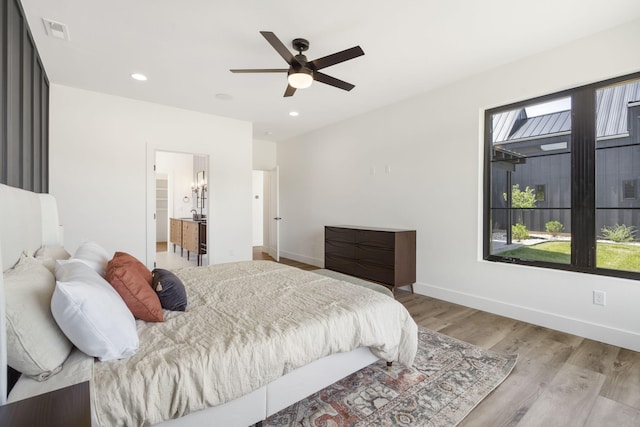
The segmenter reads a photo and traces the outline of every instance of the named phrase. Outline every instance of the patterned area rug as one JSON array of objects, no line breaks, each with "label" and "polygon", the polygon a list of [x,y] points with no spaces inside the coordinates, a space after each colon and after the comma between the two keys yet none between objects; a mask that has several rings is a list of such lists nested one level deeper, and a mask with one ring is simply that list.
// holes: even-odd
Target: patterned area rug
[{"label": "patterned area rug", "polygon": [[418,350],[414,364],[410,369],[396,364],[391,371],[387,371],[385,362],[377,362],[266,419],[262,426],[356,427],[367,426],[411,426],[450,427],[455,426],[477,405],[508,376],[516,363],[517,355],[501,355],[420,327]]}]

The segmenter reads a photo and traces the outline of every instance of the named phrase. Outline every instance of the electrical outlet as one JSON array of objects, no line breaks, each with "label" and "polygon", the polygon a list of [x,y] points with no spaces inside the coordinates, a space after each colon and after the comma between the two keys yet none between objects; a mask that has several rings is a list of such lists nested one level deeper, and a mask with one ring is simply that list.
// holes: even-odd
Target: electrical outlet
[{"label": "electrical outlet", "polygon": [[606,292],[598,290],[594,290],[593,293],[593,304],[598,305],[605,306],[606,304]]}]

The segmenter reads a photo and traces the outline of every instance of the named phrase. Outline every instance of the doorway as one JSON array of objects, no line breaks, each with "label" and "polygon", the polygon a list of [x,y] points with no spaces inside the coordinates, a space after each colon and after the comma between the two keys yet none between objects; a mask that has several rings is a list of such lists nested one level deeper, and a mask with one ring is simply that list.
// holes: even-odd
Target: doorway
[{"label": "doorway", "polygon": [[279,223],[280,219],[279,214],[279,169],[277,167],[271,170],[253,170],[253,259],[256,260],[279,260]]},{"label": "doorway", "polygon": [[[208,261],[206,242],[207,238],[207,221],[209,206],[208,200],[209,160],[207,155],[161,151],[155,151],[155,191],[156,195],[155,216],[155,248],[154,267],[169,269],[186,266],[207,265]],[[182,238],[183,230],[190,235],[194,232],[197,236],[187,240]]]}]

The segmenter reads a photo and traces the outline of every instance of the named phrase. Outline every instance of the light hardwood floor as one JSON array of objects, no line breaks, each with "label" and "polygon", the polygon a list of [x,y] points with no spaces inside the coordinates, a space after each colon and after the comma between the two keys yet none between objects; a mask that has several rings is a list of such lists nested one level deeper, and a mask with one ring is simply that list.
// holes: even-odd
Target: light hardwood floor
[{"label": "light hardwood floor", "polygon": [[[302,269],[303,270],[313,270],[318,269],[318,267],[300,262],[293,260],[280,257],[280,263],[281,263]],[[263,247],[259,246],[255,246],[257,247],[253,247],[253,259],[256,260],[275,260],[265,252],[263,252]]]},{"label": "light hardwood floor", "polygon": [[[640,353],[526,323],[417,294],[398,291],[397,298],[408,310],[419,325],[484,348],[506,353],[517,353],[519,357],[515,368],[507,379],[475,408],[459,426],[464,427],[533,426],[556,427],[635,427],[640,426]],[[317,267],[281,258],[282,263],[309,270]],[[254,259],[272,259],[257,248],[254,252]]]}]

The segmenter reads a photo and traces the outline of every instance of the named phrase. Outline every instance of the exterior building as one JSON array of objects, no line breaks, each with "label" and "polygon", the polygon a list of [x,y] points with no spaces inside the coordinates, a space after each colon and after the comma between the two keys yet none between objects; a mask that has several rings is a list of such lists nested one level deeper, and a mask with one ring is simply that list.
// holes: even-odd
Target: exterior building
[{"label": "exterior building", "polygon": [[[491,201],[493,230],[508,233],[511,224],[521,222],[531,231],[545,231],[545,224],[549,221],[558,221],[564,225],[563,233],[571,233],[571,109],[531,117],[527,116],[527,107],[492,115],[492,188]],[[603,227],[621,224],[638,227],[640,223],[640,123],[640,81],[603,88],[597,91],[596,108],[597,121],[596,140],[596,211],[597,236]],[[521,192],[528,187],[535,195],[535,208],[525,209],[509,209],[517,207],[510,200],[510,191],[516,184]]]}]

